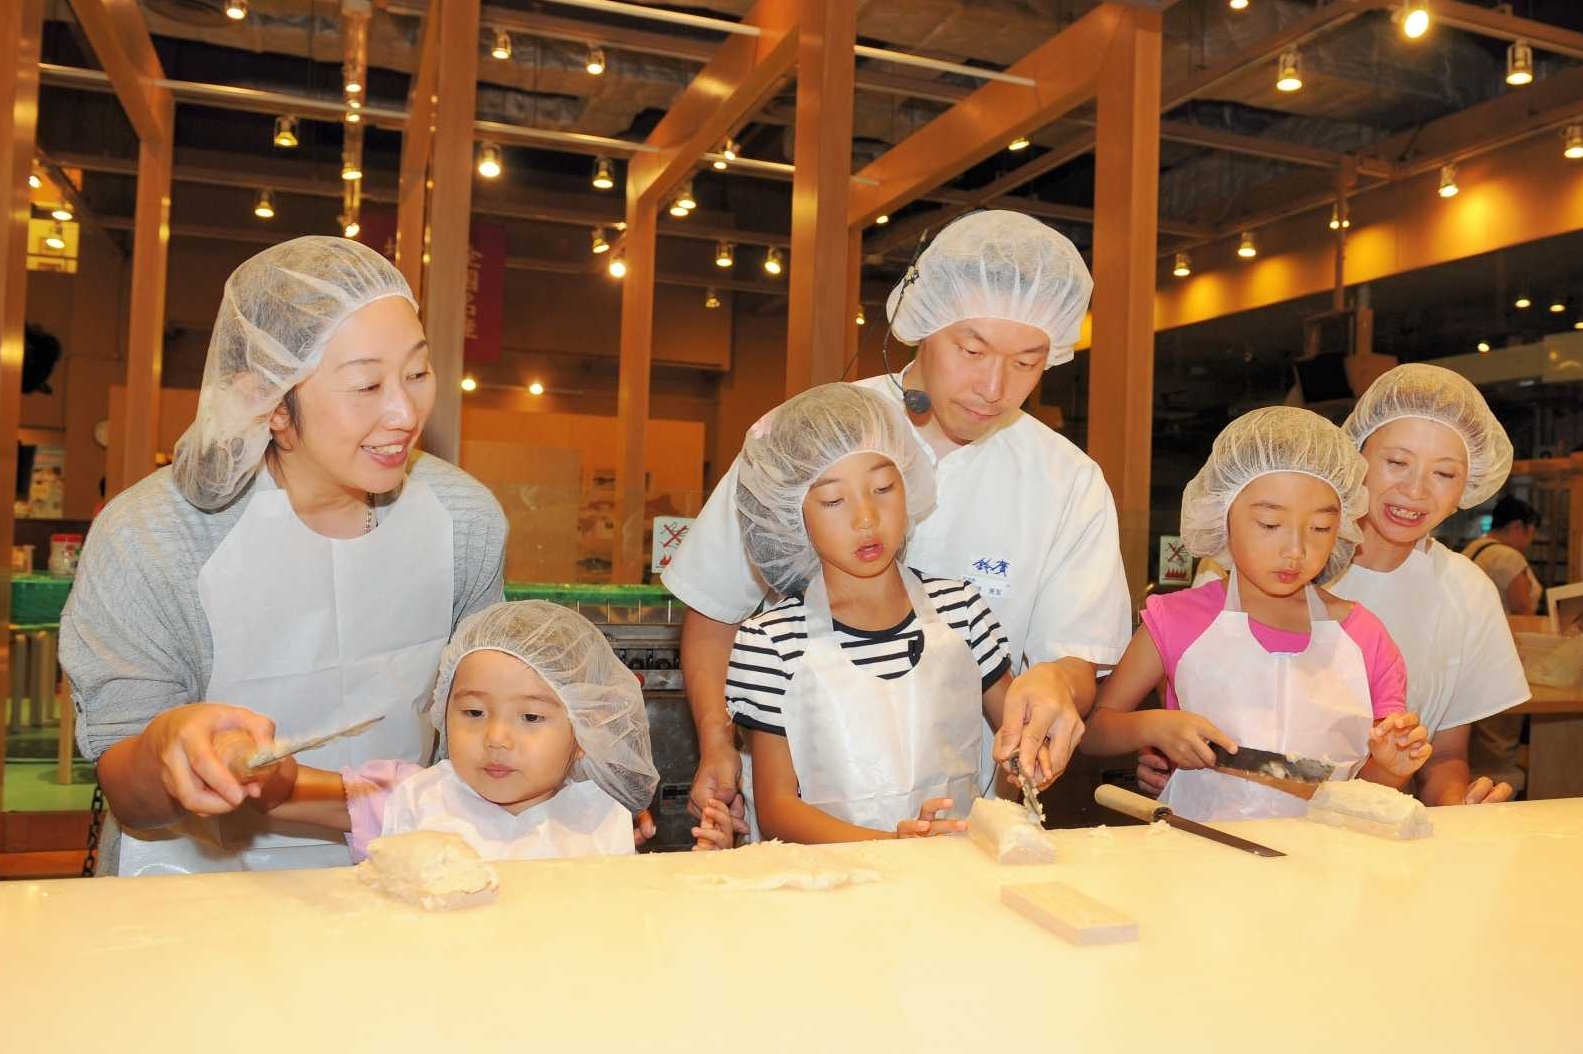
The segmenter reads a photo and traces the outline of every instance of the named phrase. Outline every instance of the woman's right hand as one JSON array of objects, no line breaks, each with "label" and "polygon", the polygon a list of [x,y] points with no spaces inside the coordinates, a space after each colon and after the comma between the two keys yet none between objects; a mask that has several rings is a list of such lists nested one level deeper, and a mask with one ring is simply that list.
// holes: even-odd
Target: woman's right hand
[{"label": "woman's right hand", "polygon": [[231,771],[229,763],[233,754],[250,743],[252,747],[267,745],[275,738],[274,721],[247,709],[223,704],[202,702],[178,707],[159,714],[143,731],[140,744],[158,767],[166,793],[188,812],[202,817],[230,813],[250,798],[259,798],[266,773],[258,773],[259,778],[241,781]]},{"label": "woman's right hand", "polygon": [[1187,769],[1197,769],[1213,767],[1215,759],[1209,743],[1217,743],[1234,753],[1238,744],[1202,715],[1179,710],[1153,710],[1140,714],[1148,723],[1144,740],[1163,753],[1176,767]]}]

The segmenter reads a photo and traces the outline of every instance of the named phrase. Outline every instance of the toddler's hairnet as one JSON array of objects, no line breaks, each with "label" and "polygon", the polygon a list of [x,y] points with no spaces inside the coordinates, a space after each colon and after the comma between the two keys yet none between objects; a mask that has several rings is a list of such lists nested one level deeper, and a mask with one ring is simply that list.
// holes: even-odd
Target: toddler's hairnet
[{"label": "toddler's hairnet", "polygon": [[1468,474],[1458,506],[1465,509],[1477,506],[1495,494],[1507,479],[1513,461],[1513,447],[1504,429],[1477,388],[1460,374],[1424,362],[1399,365],[1380,376],[1364,393],[1342,427],[1359,450],[1372,433],[1391,421],[1403,418],[1420,418],[1443,424],[1457,433],[1465,443],[1468,460]]},{"label": "toddler's hairnet", "polygon": [[1334,549],[1318,581],[1327,582],[1348,567],[1362,534],[1357,522],[1367,511],[1367,493],[1363,484],[1368,465],[1340,428],[1311,411],[1295,407],[1279,406],[1254,410],[1232,421],[1215,439],[1209,459],[1183,491],[1180,534],[1192,555],[1213,558],[1230,567],[1227,517],[1234,499],[1254,479],[1271,473],[1296,472],[1315,477],[1330,486],[1339,497],[1340,513]]},{"label": "toddler's hairnet", "polygon": [[441,733],[457,665],[470,653],[488,649],[511,655],[532,668],[552,687],[567,710],[577,742],[585,755],[573,765],[573,781],[591,780],[634,813],[649,807],[660,778],[653,762],[648,720],[640,685],[635,675],[620,661],[599,629],[577,612],[546,601],[526,600],[495,604],[464,619],[442,653],[430,718]]},{"label": "toddler's hairnet", "polygon": [[991,318],[1019,322],[1043,331],[1050,342],[1046,368],[1072,360],[1094,283],[1082,258],[1071,240],[1032,217],[1011,211],[997,210],[972,213],[940,230],[918,259],[914,269],[890,293],[886,311],[896,338],[913,345],[952,325],[970,318]]},{"label": "toddler's hairnet", "polygon": [[378,252],[356,241],[338,237],[308,236],[273,245],[241,264],[228,278],[210,340],[196,418],[175,446],[174,480],[188,501],[201,509],[217,509],[234,499],[257,470],[271,437],[267,421],[285,395],[318,368],[326,342],[343,320],[367,304],[386,297],[400,297],[418,307],[402,274]]},{"label": "toddler's hairnet", "polygon": [[783,404],[751,431],[742,449],[736,493],[737,511],[750,559],[773,589],[782,594],[802,591],[822,564],[810,541],[803,518],[802,503],[811,486],[829,466],[851,454],[870,450],[892,460],[902,476],[910,525],[932,509],[935,495],[933,467],[898,407],[871,390],[847,383],[833,383],[811,388]]}]

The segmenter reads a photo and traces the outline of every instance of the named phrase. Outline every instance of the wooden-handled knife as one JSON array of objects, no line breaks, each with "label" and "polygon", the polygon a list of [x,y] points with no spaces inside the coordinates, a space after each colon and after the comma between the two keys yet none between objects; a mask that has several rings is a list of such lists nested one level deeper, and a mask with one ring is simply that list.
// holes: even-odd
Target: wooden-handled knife
[{"label": "wooden-handled knife", "polygon": [[1170,808],[1154,800],[1114,785],[1104,784],[1096,788],[1094,797],[1097,804],[1148,823],[1163,821],[1174,828],[1262,857],[1281,857],[1286,855],[1279,851],[1175,815]]}]

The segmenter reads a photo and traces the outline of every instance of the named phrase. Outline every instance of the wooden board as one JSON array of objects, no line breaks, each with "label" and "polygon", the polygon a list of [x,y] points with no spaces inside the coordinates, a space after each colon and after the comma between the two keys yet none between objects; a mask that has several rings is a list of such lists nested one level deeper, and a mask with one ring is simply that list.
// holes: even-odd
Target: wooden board
[{"label": "wooden board", "polygon": [[1071,943],[1081,945],[1127,942],[1138,940],[1138,926],[1135,920],[1060,882],[1003,886],[1000,901]]}]

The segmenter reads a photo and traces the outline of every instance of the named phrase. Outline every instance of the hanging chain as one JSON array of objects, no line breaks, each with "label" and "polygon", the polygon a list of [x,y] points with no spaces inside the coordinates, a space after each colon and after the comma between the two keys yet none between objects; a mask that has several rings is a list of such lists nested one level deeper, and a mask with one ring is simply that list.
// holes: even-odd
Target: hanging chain
[{"label": "hanging chain", "polygon": [[86,853],[80,877],[94,877],[105,809],[105,800],[101,785],[95,784],[91,805],[91,817],[88,831]]}]

